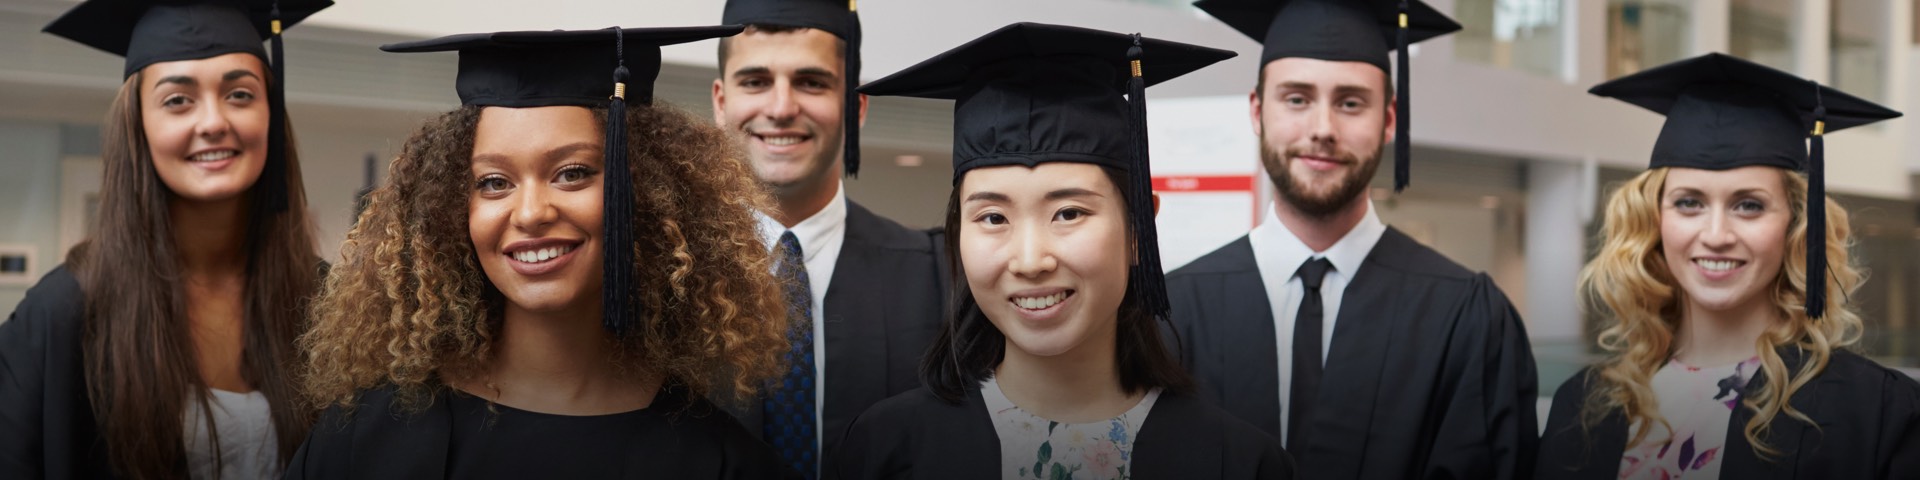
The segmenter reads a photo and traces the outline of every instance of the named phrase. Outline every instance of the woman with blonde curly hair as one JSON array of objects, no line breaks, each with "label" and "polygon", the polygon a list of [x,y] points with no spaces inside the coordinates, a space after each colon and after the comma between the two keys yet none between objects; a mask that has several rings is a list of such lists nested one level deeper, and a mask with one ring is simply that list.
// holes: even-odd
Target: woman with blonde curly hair
[{"label": "woman with blonde curly hair", "polygon": [[[1594,87],[1590,93],[1622,100],[1668,116],[1652,154],[1651,168],[1617,189],[1605,209],[1602,248],[1582,272],[1581,289],[1614,320],[1600,333],[1600,345],[1612,355],[1563,384],[1554,397],[1536,473],[1538,478],[1729,479],[1771,478],[1920,479],[1920,383],[1848,350],[1861,337],[1862,321],[1846,302],[1865,277],[1852,260],[1847,212],[1823,193],[1823,133],[1900,116],[1897,112],[1777,70],[1728,56],[1712,54],[1655,68]],[[1813,137],[1811,156],[1804,140]]]},{"label": "woman with blonde curly hair", "polygon": [[764,320],[787,315],[752,213],[765,199],[721,131],[668,106],[651,104],[652,79],[659,73],[659,46],[735,34],[739,26],[470,34],[382,47],[393,52],[460,51],[458,87],[464,106],[420,127],[391,167],[390,183],[374,191],[312,311],[314,329],[300,340],[308,353],[307,395],[325,410],[286,478],[771,478],[795,475],[733,418],[704,399],[710,391],[742,399],[777,373],[785,323]]}]

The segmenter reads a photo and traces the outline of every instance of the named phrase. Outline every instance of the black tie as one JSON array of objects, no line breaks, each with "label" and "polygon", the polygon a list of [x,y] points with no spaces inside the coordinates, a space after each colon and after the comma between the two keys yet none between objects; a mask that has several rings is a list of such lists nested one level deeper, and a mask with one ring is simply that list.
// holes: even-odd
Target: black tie
[{"label": "black tie", "polygon": [[1294,322],[1292,380],[1288,421],[1288,439],[1285,445],[1296,452],[1305,451],[1307,437],[1305,425],[1310,417],[1313,401],[1320,387],[1323,371],[1321,362],[1323,313],[1323,306],[1320,288],[1325,274],[1332,269],[1331,263],[1323,257],[1307,261],[1295,274],[1306,288]]}]

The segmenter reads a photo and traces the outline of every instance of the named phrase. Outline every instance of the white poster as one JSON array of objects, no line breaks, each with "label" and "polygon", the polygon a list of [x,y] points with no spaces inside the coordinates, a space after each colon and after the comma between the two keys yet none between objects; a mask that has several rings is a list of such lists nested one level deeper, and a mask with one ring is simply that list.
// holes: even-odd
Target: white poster
[{"label": "white poster", "polygon": [[1266,178],[1259,168],[1256,138],[1249,121],[1247,97],[1241,96],[1152,99],[1149,103],[1150,152],[1156,193],[1160,194],[1160,210],[1156,219],[1163,268],[1171,271],[1244,235],[1264,212],[1261,203]]}]

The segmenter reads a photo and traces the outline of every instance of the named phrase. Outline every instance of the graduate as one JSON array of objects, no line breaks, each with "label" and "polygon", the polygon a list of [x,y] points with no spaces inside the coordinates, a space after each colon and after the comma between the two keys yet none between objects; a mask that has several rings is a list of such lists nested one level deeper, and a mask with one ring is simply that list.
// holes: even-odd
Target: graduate
[{"label": "graduate", "polygon": [[313,330],[300,339],[310,362],[306,394],[325,410],[286,473],[288,479],[565,478],[776,478],[798,476],[731,416],[704,398],[709,391],[748,394],[777,375],[785,347],[782,325],[764,321],[787,312],[751,214],[765,199],[721,131],[673,107],[654,103],[652,88],[660,67],[660,46],[732,35],[738,26],[473,33],[381,47],[392,52],[459,52],[458,109],[427,122],[412,136],[390,168],[390,183],[374,191],[313,309]]},{"label": "graduate", "polygon": [[1847,211],[1824,193],[1824,134],[1901,116],[1898,112],[1785,72],[1717,52],[1664,65],[1598,85],[1590,93],[1627,102],[1667,116],[1650,156],[1649,169],[1615,190],[1605,209],[1602,247],[1582,271],[1580,289],[1609,319],[1599,344],[1612,355],[1564,383],[1554,396],[1535,476],[1542,479],[1920,479],[1920,383],[1849,350],[1861,337],[1862,320],[1848,300],[1866,278],[1849,251],[1852,241]]},{"label": "graduate", "polygon": [[793,358],[802,359],[764,398],[755,399],[735,414],[808,478],[816,478],[819,460],[834,449],[836,438],[825,433],[843,431],[852,418],[881,399],[919,387],[915,366],[939,329],[945,291],[934,239],[926,232],[913,230],[878,215],[848,198],[841,177],[858,174],[859,130],[868,102],[854,90],[858,83],[860,24],[848,0],[728,0],[720,23],[747,26],[742,34],[719,40],[720,77],[713,81],[712,98],[715,121],[743,146],[754,177],[774,195],[773,207],[756,213],[767,246],[805,261],[777,274],[793,286],[788,298],[800,315],[790,318]]},{"label": "graduate", "polygon": [[1191,395],[1191,380],[1158,337],[1166,309],[1159,263],[1145,134],[1145,88],[1231,57],[1233,52],[1076,27],[1021,23],[1008,26],[861,88],[863,93],[955,100],[955,185],[946,219],[955,306],[921,371],[927,386],[883,401],[856,418],[826,467],[826,477],[845,479],[938,478],[1226,479],[1291,478],[1291,465],[1275,439]]},{"label": "graduate", "polygon": [[[1263,44],[1258,81],[1249,97],[1251,126],[1259,138],[1261,162],[1278,194],[1269,212],[1252,232],[1168,274],[1168,288],[1184,361],[1198,379],[1200,396],[1279,438],[1298,461],[1302,478],[1333,479],[1517,478],[1531,475],[1535,444],[1537,379],[1527,336],[1515,308],[1487,275],[1470,271],[1379,220],[1368,191],[1386,144],[1395,141],[1396,189],[1408,183],[1408,49],[1410,44],[1459,30],[1459,25],[1420,1],[1375,0],[1203,0],[1194,5]],[[1398,67],[1389,69],[1389,52],[1398,50]]]},{"label": "graduate", "polygon": [[[285,110],[279,32],[332,3],[325,0],[207,0],[157,3],[96,0],[81,3],[46,27],[45,31],[125,58],[122,83],[103,123],[103,181],[94,232],[33,287],[0,329],[0,471],[10,478],[264,478],[278,476],[314,418],[299,402],[295,338],[301,330],[303,301],[314,293],[324,266],[316,255],[299,164]],[[264,39],[273,39],[270,57]]]}]

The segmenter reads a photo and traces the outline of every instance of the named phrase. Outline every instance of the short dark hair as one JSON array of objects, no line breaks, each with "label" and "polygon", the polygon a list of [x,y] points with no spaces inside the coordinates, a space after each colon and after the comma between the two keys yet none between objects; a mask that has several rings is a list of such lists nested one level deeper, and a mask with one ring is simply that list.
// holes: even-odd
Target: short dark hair
[{"label": "short dark hair", "polygon": [[[971,294],[959,253],[960,219],[960,189],[957,183],[950,198],[945,225],[945,260],[950,264],[950,310],[937,338],[923,360],[920,372],[922,380],[935,395],[951,403],[963,403],[969,390],[978,388],[1004,359],[1006,337],[986,318]],[[1174,393],[1191,393],[1194,381],[1161,338],[1163,319],[1148,311],[1142,303],[1142,297],[1130,283],[1119,307],[1117,322],[1115,362],[1123,390],[1130,393],[1155,388]],[[1128,185],[1129,173],[1114,168],[1102,167],[1107,177],[1116,187]],[[1131,239],[1134,233],[1130,224],[1125,232]]]},{"label": "short dark hair", "polygon": [[[811,30],[811,27],[802,27],[782,25],[748,24],[741,35],[753,33],[766,33],[773,34]],[[727,61],[729,57],[732,37],[720,37],[717,54],[718,62],[717,67],[720,79],[725,77]],[[845,40],[836,36],[836,42],[835,55],[841,57],[844,61],[844,53],[846,45]]]}]

